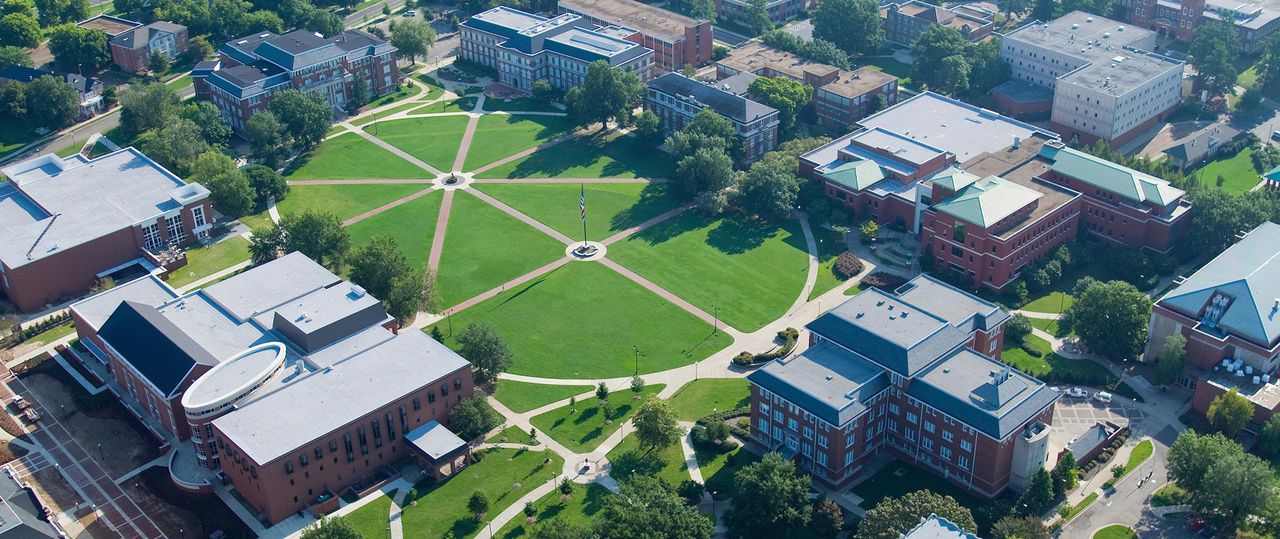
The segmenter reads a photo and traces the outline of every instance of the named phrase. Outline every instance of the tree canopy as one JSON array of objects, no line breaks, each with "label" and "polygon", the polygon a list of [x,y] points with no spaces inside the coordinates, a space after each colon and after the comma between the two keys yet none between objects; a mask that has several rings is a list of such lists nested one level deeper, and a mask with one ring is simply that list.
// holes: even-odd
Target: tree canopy
[{"label": "tree canopy", "polygon": [[40,45],[42,38],[39,22],[33,17],[22,13],[11,13],[0,17],[0,45],[27,48],[34,48]]},{"label": "tree canopy", "polygon": [[1159,384],[1166,385],[1174,383],[1182,373],[1185,367],[1186,349],[1187,339],[1179,333],[1167,336],[1163,344],[1163,348],[1156,358],[1155,381]]},{"label": "tree canopy", "polygon": [[918,490],[896,498],[886,498],[869,510],[859,526],[858,539],[895,539],[915,527],[923,519],[933,514],[946,519],[969,533],[977,533],[977,526],[970,510],[961,505],[953,497],[940,495],[928,490]]},{"label": "tree canopy", "polygon": [[1227,525],[1235,525],[1243,522],[1250,515],[1261,514],[1276,502],[1275,482],[1268,464],[1257,457],[1245,453],[1239,444],[1219,434],[1200,434],[1191,429],[1181,433],[1168,450],[1166,461],[1173,478],[1188,494],[1192,505],[1201,511],[1210,512],[1224,517]]},{"label": "tree canopy", "polygon": [[677,443],[684,430],[678,425],[677,415],[668,402],[660,399],[652,398],[645,402],[636,413],[633,420],[636,436],[641,444],[653,450],[661,449]]},{"label": "tree canopy", "polygon": [[1234,62],[1240,53],[1239,37],[1232,21],[1207,21],[1196,29],[1194,38],[1188,51],[1192,59],[1192,63],[1196,68],[1202,88],[1209,90],[1212,95],[1218,95],[1231,91],[1234,87],[1238,72]]},{"label": "tree canopy", "polygon": [[462,440],[472,440],[483,435],[497,426],[502,422],[502,416],[487,403],[482,395],[474,395],[463,399],[450,411],[449,425]]},{"label": "tree canopy", "polygon": [[332,271],[340,271],[349,248],[350,238],[340,219],[330,213],[309,209],[299,213],[289,213],[282,217],[279,224],[265,230],[254,230],[250,248],[254,264],[262,264],[285,254],[296,251],[309,257]]},{"label": "tree canopy", "polygon": [[78,92],[63,79],[45,74],[26,85],[26,119],[38,126],[43,126],[57,129],[71,124],[80,114],[80,101]]},{"label": "tree canopy", "polygon": [[247,178],[238,168],[234,160],[225,154],[215,151],[207,151],[197,157],[191,167],[190,181],[200,183],[210,190],[210,198],[216,209],[229,216],[238,217],[248,213],[254,206],[254,192]]},{"label": "tree canopy", "polygon": [[1252,402],[1247,398],[1241,395],[1234,387],[1227,392],[1219,395],[1212,400],[1206,412],[1206,418],[1213,428],[1229,436],[1233,436],[1239,433],[1252,418],[1254,410]]},{"label": "tree canopy", "polygon": [[133,85],[119,93],[118,99],[121,106],[120,126],[136,136],[150,130],[168,125],[178,113],[180,106],[180,101],[171,86],[157,82]]},{"label": "tree canopy", "polygon": [[460,345],[460,354],[470,362],[476,371],[476,380],[480,383],[496,380],[497,375],[507,370],[511,363],[511,355],[508,347],[496,329],[488,323],[479,322],[470,324],[458,334],[457,340]]},{"label": "tree canopy", "polygon": [[832,43],[847,54],[862,55],[875,53],[884,45],[885,35],[880,14],[880,4],[874,0],[825,0],[818,5],[813,15],[813,36]]},{"label": "tree canopy", "polygon": [[49,49],[59,67],[72,72],[92,73],[108,67],[112,62],[106,33],[99,29],[87,29],[68,23],[53,28],[49,37]]},{"label": "tree canopy", "polygon": [[401,19],[391,28],[391,43],[399,50],[401,55],[407,54],[412,63],[416,63],[418,56],[426,56],[431,45],[435,43],[437,37],[433,28],[425,22],[417,19]]},{"label": "tree canopy", "polygon": [[809,497],[811,489],[811,478],[797,469],[795,463],[784,458],[776,452],[766,454],[760,461],[742,467],[734,476],[733,507],[725,516],[725,522],[733,535],[747,537],[784,537],[806,526],[811,518],[812,502]]},{"label": "tree canopy", "polygon": [[752,99],[773,107],[778,110],[781,130],[788,133],[792,132],[796,127],[797,119],[801,110],[809,104],[813,91],[812,86],[786,77],[758,77],[750,84],[748,92]]},{"label": "tree canopy", "polygon": [[305,94],[297,90],[290,89],[275,94],[268,107],[285,129],[295,144],[304,148],[309,148],[319,144],[327,134],[333,120],[333,110],[324,100],[322,96],[315,94]]},{"label": "tree canopy", "polygon": [[362,536],[348,520],[343,516],[329,516],[318,521],[304,529],[300,537],[302,539],[362,539]]},{"label": "tree canopy", "polygon": [[755,162],[738,184],[738,197],[740,206],[745,210],[763,219],[774,220],[787,217],[795,206],[801,183],[793,167],[788,167],[785,160],[766,160]]},{"label": "tree canopy", "polygon": [[1124,281],[1094,282],[1088,284],[1076,298],[1075,302],[1065,313],[1071,327],[1081,338],[1090,350],[1116,360],[1137,357],[1146,341],[1151,307],[1151,299],[1132,285]]},{"label": "tree canopy", "polygon": [[665,482],[652,476],[636,474],[620,482],[618,493],[605,499],[604,506],[595,521],[594,530],[597,538],[608,539],[662,538],[667,539],[710,539],[713,533],[713,523],[695,508],[690,506]]},{"label": "tree canopy", "polygon": [[610,120],[616,120],[620,125],[631,121],[631,111],[640,105],[644,86],[634,73],[611,67],[606,61],[598,60],[589,65],[583,79],[582,83],[569,89],[565,95],[564,101],[577,124],[584,126],[600,122],[602,131]]}]

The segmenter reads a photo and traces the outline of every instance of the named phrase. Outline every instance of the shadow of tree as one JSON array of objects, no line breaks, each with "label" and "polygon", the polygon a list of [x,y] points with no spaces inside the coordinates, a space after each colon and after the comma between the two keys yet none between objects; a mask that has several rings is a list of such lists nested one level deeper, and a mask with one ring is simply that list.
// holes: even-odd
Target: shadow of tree
[{"label": "shadow of tree", "polygon": [[638,449],[634,449],[624,453],[611,461],[612,470],[611,475],[620,481],[637,474],[656,476],[670,464],[665,462],[657,452]]},{"label": "shadow of tree", "polygon": [[[721,221],[718,226],[709,231],[707,238],[707,244],[725,254],[739,254],[761,246],[765,241],[779,232],[780,226],[775,223],[744,218],[728,218]],[[794,233],[786,239],[788,245],[796,246]],[[798,248],[802,250],[806,249],[803,238],[799,238]]]}]

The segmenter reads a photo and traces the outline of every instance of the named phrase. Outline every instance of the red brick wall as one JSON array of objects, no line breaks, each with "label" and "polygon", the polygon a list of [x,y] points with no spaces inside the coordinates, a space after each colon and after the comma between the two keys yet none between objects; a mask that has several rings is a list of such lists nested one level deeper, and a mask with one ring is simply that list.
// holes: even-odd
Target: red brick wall
[{"label": "red brick wall", "polygon": [[128,261],[139,256],[141,250],[131,229],[122,229],[17,268],[4,268],[5,292],[21,311],[27,312],[42,309],[47,304],[55,304],[87,292],[95,282],[97,273]]},{"label": "red brick wall", "polygon": [[[990,230],[966,222],[963,244],[952,239],[957,219],[930,209],[924,213],[920,239],[922,250],[931,249],[939,272],[945,270],[954,264],[964,269],[975,287],[982,286],[995,289],[1003,288],[1022,268],[1049,254],[1060,245],[1075,239],[1077,235],[1077,219],[1079,204],[1076,199],[1043,216],[1035,223],[1006,239],[1002,240],[993,235]],[[959,247],[959,256],[954,254],[953,247]]]}]

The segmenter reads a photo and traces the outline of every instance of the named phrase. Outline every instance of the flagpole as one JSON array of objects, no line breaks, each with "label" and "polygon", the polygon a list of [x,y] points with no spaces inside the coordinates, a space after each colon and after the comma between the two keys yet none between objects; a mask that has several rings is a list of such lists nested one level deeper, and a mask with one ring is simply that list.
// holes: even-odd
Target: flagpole
[{"label": "flagpole", "polygon": [[580,202],[581,218],[583,226],[583,249],[587,249],[587,226],[585,206],[585,187],[583,183],[580,183]]}]

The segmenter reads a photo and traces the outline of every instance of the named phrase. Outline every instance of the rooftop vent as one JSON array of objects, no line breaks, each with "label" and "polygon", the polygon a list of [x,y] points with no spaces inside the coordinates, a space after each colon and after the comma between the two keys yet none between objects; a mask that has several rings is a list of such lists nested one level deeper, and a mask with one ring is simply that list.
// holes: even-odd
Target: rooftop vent
[{"label": "rooftop vent", "polygon": [[1070,27],[1074,30],[1079,28],[1079,24],[1077,23],[1073,23]]},{"label": "rooftop vent", "polygon": [[856,319],[859,319],[863,317],[865,313],[863,312],[857,312],[855,316]]},{"label": "rooftop vent", "polygon": [[1117,27],[1117,31],[1119,32],[1123,32],[1125,30],[1125,26],[1121,25]]},{"label": "rooftop vent", "polygon": [[1093,17],[1087,17],[1086,19],[1086,23],[1090,23],[1094,22],[1094,21]]},{"label": "rooftop vent", "polygon": [[877,300],[876,305],[877,306],[883,306],[885,302],[882,298],[881,300]]}]

